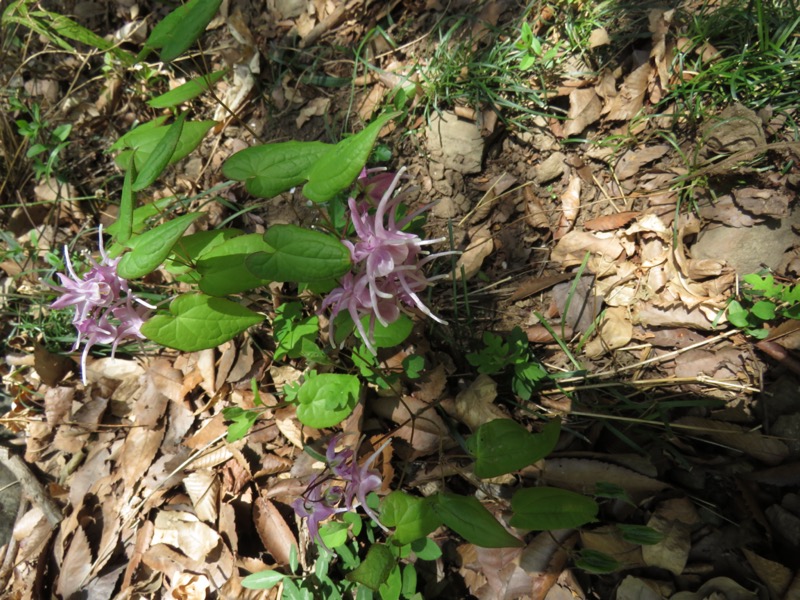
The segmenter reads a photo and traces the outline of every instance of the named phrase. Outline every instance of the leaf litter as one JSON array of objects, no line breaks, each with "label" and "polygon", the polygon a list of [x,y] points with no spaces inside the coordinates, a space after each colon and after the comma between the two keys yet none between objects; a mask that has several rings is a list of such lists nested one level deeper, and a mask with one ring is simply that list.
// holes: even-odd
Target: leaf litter
[{"label": "leaf litter", "polygon": [[[799,541],[725,529],[725,518],[751,527],[777,526],[799,520],[796,498],[797,458],[785,440],[769,432],[779,416],[796,414],[796,408],[759,393],[766,363],[725,321],[726,300],[736,292],[736,272],[726,263],[727,249],[703,257],[693,248],[707,221],[742,228],[786,216],[795,199],[788,183],[752,175],[749,184],[730,189],[707,182],[696,218],[676,208],[679,196],[673,186],[687,170],[672,145],[634,142],[609,163],[577,148],[567,149],[585,168],[566,165],[549,183],[551,191],[536,182],[536,167],[550,156],[545,140],[572,136],[639,135],[649,126],[635,116],[657,104],[677,76],[670,59],[676,43],[674,11],[653,10],[646,14],[651,38],[627,55],[628,67],[567,83],[567,122],[545,122],[540,145],[510,141],[484,161],[482,174],[472,179],[453,162],[440,174],[423,162],[414,166],[435,192],[464,196],[470,230],[454,232],[465,242],[456,275],[475,285],[522,272],[482,315],[497,332],[525,323],[544,363],[569,375],[574,368],[550,332],[585,341],[577,357],[588,376],[565,377],[546,399],[574,421],[574,430],[563,435],[556,454],[517,474],[531,481],[595,495],[615,490],[606,514],[622,523],[645,524],[664,536],[655,545],[630,544],[617,525],[599,524],[581,530],[534,534],[523,549],[484,549],[437,532],[437,542],[454,547],[464,588],[478,598],[612,597],[609,583],[576,575],[573,550],[596,550],[617,560],[616,598],[749,598],[765,592],[776,598],[790,598],[798,589],[797,563],[789,557]],[[39,387],[44,399],[41,412],[16,404],[5,418],[25,433],[24,458],[50,480],[47,492],[68,510],[53,530],[35,499],[15,524],[16,564],[5,576],[16,597],[31,597],[43,580],[63,598],[82,592],[97,598],[160,591],[167,597],[270,597],[241,588],[243,573],[288,565],[290,549],[303,536],[286,507],[304,488],[303,479],[314,470],[300,450],[324,434],[301,426],[292,408],[279,408],[272,393],[301,374],[294,365],[273,365],[268,354],[247,340],[215,350],[158,358],[95,360],[88,365],[90,386],[79,389],[64,365],[51,365],[41,351],[35,370],[3,381],[16,398],[25,386]],[[431,378],[386,402],[372,397],[348,426],[356,435],[369,430],[369,418],[385,418],[397,439],[384,461],[428,461],[426,478],[419,474],[406,485],[421,491],[431,481],[475,483],[452,455],[455,447],[443,415],[471,430],[499,416],[526,420],[489,375],[469,376],[460,388],[454,384],[454,360],[439,358]],[[350,42],[364,33],[360,24],[332,3],[314,2],[314,8],[275,22],[249,21],[240,13],[223,14],[232,47],[233,78],[218,85],[227,110],[213,107],[221,136],[202,158],[215,165],[246,137],[231,128],[230,112],[242,111],[263,129],[264,108],[248,104],[261,64],[257,41],[296,31],[308,48],[323,35]],[[316,128],[343,98],[313,88],[289,72],[269,90],[272,99],[292,116],[284,136]],[[266,408],[251,437],[228,444],[222,406],[255,407],[248,379],[258,378]],[[729,134],[724,116],[710,128],[702,155],[740,151],[741,138]],[[39,238],[51,250],[78,230],[80,204],[72,202],[62,228]],[[721,547],[746,577],[728,578],[731,571],[697,549],[728,534]],[[360,90],[365,113],[391,88],[383,75]],[[723,482],[769,482],[747,505]],[[699,400],[678,418],[667,418],[674,397]],[[111,104],[96,107],[132,120],[137,109]],[[570,285],[584,261],[594,285]],[[760,122],[739,110],[753,131],[752,139],[764,140]],[[51,85],[30,90],[48,102],[59,101]],[[296,223],[299,211],[286,202],[278,218]],[[513,241],[535,249],[517,254],[503,236],[512,230]],[[551,321],[545,335],[530,333],[540,322],[534,312]],[[21,270],[6,261],[2,266],[9,282]],[[572,313],[588,301],[593,308],[581,319]],[[488,2],[496,24],[502,2]],[[593,35],[597,48],[608,44],[607,36]],[[9,350],[9,365],[25,353]],[[626,427],[626,419],[640,421],[639,429]],[[56,567],[48,572],[44,552]],[[554,18],[542,13],[540,27]],[[639,462],[625,459],[638,451]]]}]

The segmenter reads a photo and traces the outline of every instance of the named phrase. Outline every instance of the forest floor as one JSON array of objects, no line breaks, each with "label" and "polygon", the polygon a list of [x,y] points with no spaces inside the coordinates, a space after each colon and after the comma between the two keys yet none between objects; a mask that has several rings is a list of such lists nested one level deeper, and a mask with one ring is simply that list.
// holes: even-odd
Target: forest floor
[{"label": "forest floor", "polygon": [[[82,384],[70,315],[49,308],[65,245],[74,256],[97,254],[97,226],[110,226],[116,217],[124,178],[108,148],[133,126],[169,112],[149,107],[148,100],[202,73],[227,70],[210,93],[185,104],[193,118],[217,121],[196,151],[171,167],[146,201],[179,196],[207,215],[203,228],[231,224],[253,234],[279,223],[313,226],[317,215],[297,190],[262,200],[223,176],[221,166],[234,153],[257,143],[294,140],[338,141],[393,105],[404,112],[381,132],[374,156],[389,169],[407,168],[411,207],[435,201],[424,228],[464,253],[437,266],[452,273],[429,290],[427,303],[448,325],[417,319],[410,339],[379,354],[381,369],[401,375],[387,390],[373,380],[341,430],[364,439],[364,451],[391,437],[378,462],[384,488],[422,496],[445,490],[476,497],[504,524],[513,491],[523,486],[551,486],[595,497],[601,507],[597,520],[579,528],[533,533],[508,527],[524,544],[510,548],[481,548],[442,526],[430,535],[442,551],[438,558],[402,557],[415,573],[402,598],[800,599],[800,299],[794,286],[800,269],[799,142],[800,9],[788,2],[600,2],[428,1],[226,0],[191,54],[170,64],[149,61],[131,68],[42,24],[55,12],[134,53],[169,7],[158,1],[3,2],[0,114],[0,334],[7,341],[3,373],[5,456],[21,486],[7,486],[0,514],[11,534],[0,552],[2,598],[177,598],[370,597],[346,580],[347,559],[320,551],[291,507],[319,465],[303,448],[323,449],[332,432],[301,426],[293,406],[280,403],[283,384],[298,380],[308,365],[302,357],[276,360],[272,326],[276,306],[297,292],[277,283],[250,301],[268,317],[264,324],[215,349],[183,354],[146,343],[93,351]],[[558,445],[546,458],[508,475],[480,481],[464,458],[463,437],[494,418],[511,418],[533,431],[555,416],[563,421]],[[228,443],[224,407],[254,408],[257,397],[267,406],[247,437]],[[294,567],[296,593],[285,580],[268,590],[242,588],[243,576],[270,569],[289,575]],[[530,399],[519,396],[514,369],[536,363],[548,373]],[[151,297],[165,299],[181,285],[161,269],[141,283]],[[492,345],[516,334],[528,338],[523,353]],[[507,361],[493,372],[466,357],[481,354]],[[424,368],[412,378],[404,368],[408,356],[422,357]],[[370,547],[363,536],[352,541],[356,565]],[[22,3],[31,11],[28,24],[7,19]],[[342,589],[320,584],[320,571]]]}]

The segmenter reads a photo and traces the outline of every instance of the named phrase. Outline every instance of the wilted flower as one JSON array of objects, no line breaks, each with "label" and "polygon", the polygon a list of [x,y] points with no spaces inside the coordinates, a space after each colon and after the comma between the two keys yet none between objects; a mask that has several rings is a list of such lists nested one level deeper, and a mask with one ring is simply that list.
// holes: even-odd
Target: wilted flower
[{"label": "wilted flower", "polygon": [[[426,275],[423,268],[426,263],[438,257],[454,253],[449,251],[429,255],[424,247],[441,242],[444,238],[422,240],[418,235],[403,230],[414,218],[429,208],[430,204],[397,222],[397,210],[403,199],[403,193],[395,194],[406,168],[401,168],[397,174],[383,173],[373,175],[374,171],[364,171],[359,179],[363,192],[358,199],[352,197],[347,200],[351,218],[357,237],[354,241],[343,240],[350,250],[354,266],[353,271],[343,276],[339,287],[330,292],[323,301],[321,310],[331,307],[331,322],[341,311],[348,311],[369,350],[375,352],[371,339],[375,321],[386,326],[398,319],[403,309],[416,308],[429,317],[443,324],[447,323],[432,313],[418,296],[435,280]],[[370,331],[366,332],[360,320],[366,314],[370,319]]]},{"label": "wilted flower", "polygon": [[[90,258],[91,268],[81,278],[77,275],[71,262],[68,249],[64,249],[68,275],[57,273],[61,286],[50,286],[62,295],[51,304],[52,309],[61,309],[73,306],[76,310],[72,321],[78,333],[73,350],[85,343],[81,358],[82,381],[86,384],[86,361],[91,347],[96,344],[111,344],[113,356],[119,343],[128,339],[143,339],[140,328],[146,317],[146,310],[155,308],[136,296],[130,291],[127,280],[118,276],[117,267],[120,259],[111,259],[105,251],[101,228],[99,236],[101,259],[99,263]],[[133,301],[142,306],[135,307]]]},{"label": "wilted flower", "polygon": [[358,503],[372,520],[385,530],[376,513],[368,507],[366,499],[369,493],[380,489],[382,484],[381,474],[370,467],[390,442],[388,439],[361,466],[357,462],[355,449],[346,447],[337,452],[336,447],[343,436],[337,435],[330,440],[326,452],[326,466],[333,474],[327,477],[323,473],[316,476],[311,480],[303,497],[293,501],[292,506],[299,517],[306,518],[310,536],[324,544],[319,536],[320,523],[333,515],[354,510]]}]

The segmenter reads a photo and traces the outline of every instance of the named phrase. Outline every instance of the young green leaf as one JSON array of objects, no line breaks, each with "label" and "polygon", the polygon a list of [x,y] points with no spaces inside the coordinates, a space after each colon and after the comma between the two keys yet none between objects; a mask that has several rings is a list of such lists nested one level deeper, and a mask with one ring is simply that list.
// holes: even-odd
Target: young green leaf
[{"label": "young green leaf", "polygon": [[277,343],[274,355],[274,360],[280,360],[285,357],[296,358],[303,356],[308,360],[308,351],[316,348],[315,340],[319,331],[319,318],[315,315],[303,317],[303,305],[299,302],[287,302],[276,308],[276,316],[272,323],[273,329],[273,335]]},{"label": "young green leaf", "polygon": [[260,234],[253,233],[232,238],[217,246],[204,252],[196,261],[196,270],[201,276],[198,288],[205,293],[215,296],[223,296],[253,289],[268,284],[270,280],[265,280],[255,276],[245,267],[246,260],[250,255],[272,249]]},{"label": "young green leaf", "polygon": [[228,427],[226,439],[227,443],[232,443],[245,437],[252,427],[259,415],[259,411],[241,409],[240,407],[228,407],[223,410],[223,415],[226,420],[233,421]]},{"label": "young green leaf", "polygon": [[[235,229],[222,229],[201,231],[182,237],[173,247],[171,255],[164,264],[165,270],[174,275],[181,276],[194,270],[195,263],[201,256],[219,246],[229,239],[243,235],[242,231]],[[191,281],[199,282],[199,273],[196,278]]]},{"label": "young green leaf", "polygon": [[606,574],[615,572],[621,568],[622,564],[613,557],[599,551],[588,549],[582,549],[579,554],[575,564],[579,568],[590,573],[599,574]]},{"label": "young green leaf", "polygon": [[[407,339],[413,328],[413,323],[407,315],[401,314],[397,320],[385,326],[378,322],[374,323],[373,344],[376,348],[389,348],[397,346]],[[361,318],[365,331],[369,331],[370,327],[370,319],[368,314]],[[360,334],[356,332],[360,339]]]},{"label": "young green leaf", "polygon": [[663,533],[653,528],[644,525],[628,524],[618,524],[617,526],[622,533],[623,539],[634,544],[645,545],[654,545],[660,543],[665,537]]},{"label": "young green leaf", "polygon": [[121,244],[125,244],[130,238],[132,234],[135,203],[135,194],[132,189],[132,181],[135,176],[135,169],[130,169],[125,174],[121,194],[121,198],[118,217],[115,223],[117,224],[117,232],[114,239]]},{"label": "young green leaf", "polygon": [[334,549],[343,545],[347,542],[348,536],[349,525],[343,522],[333,521],[322,526],[319,530],[319,534],[322,540],[329,549]]},{"label": "young green leaf", "polygon": [[145,44],[145,49],[161,49],[159,56],[163,62],[170,62],[179,56],[185,51],[200,37],[220,6],[222,0],[191,0],[185,4],[179,6],[157,24],[153,29]]},{"label": "young green leaf", "polygon": [[398,113],[389,113],[380,116],[362,131],[341,141],[330,151],[315,161],[307,175],[308,181],[302,190],[306,197],[315,202],[324,202],[330,200],[341,191],[345,189],[355,180],[368,160],[370,153],[380,131],[387,122],[398,115]]},{"label": "young green leaf", "polygon": [[270,589],[287,577],[286,575],[273,570],[264,570],[248,575],[241,580],[242,587],[250,589]]},{"label": "young green leaf", "polygon": [[442,551],[438,544],[433,539],[425,537],[417,540],[411,543],[411,549],[418,559],[431,561],[436,560],[442,556]]},{"label": "young green leaf", "polygon": [[379,586],[379,592],[381,600],[399,600],[402,588],[402,576],[399,564],[395,563],[394,567],[390,572],[386,581]]},{"label": "young green leaf", "polygon": [[[140,206],[133,211],[132,224],[132,233],[137,234],[142,232],[146,228],[146,224],[148,220],[158,215],[177,199],[174,197],[159,198],[151,203]],[[116,221],[104,230],[109,234],[116,237],[120,231],[119,221]],[[118,256],[122,251],[124,247],[120,246],[120,251],[112,256]]]},{"label": "young green leaf", "polygon": [[381,521],[385,526],[395,528],[393,539],[397,544],[402,545],[408,544],[425,537],[441,525],[442,521],[432,509],[430,500],[423,498],[412,496],[401,491],[394,491],[382,499],[380,511]]},{"label": "young green leaf", "polygon": [[390,549],[386,546],[382,544],[373,544],[369,549],[365,558],[361,564],[353,571],[346,575],[347,580],[359,583],[377,592],[381,584],[386,582],[391,572],[395,567],[397,563]]},{"label": "young green leaf", "polygon": [[164,346],[188,352],[211,348],[231,339],[248,328],[263,321],[263,316],[227,299],[213,297],[202,294],[184,294],[174,299],[169,306],[170,314],[157,314],[144,323],[141,328],[141,333],[151,340]]},{"label": "young green leaf", "polygon": [[313,370],[307,376],[298,393],[298,401],[297,416],[302,424],[319,429],[331,427],[340,423],[353,411],[359,399],[360,391],[360,386],[358,378],[352,375],[327,373],[323,374],[316,374]]},{"label": "young green leaf", "polygon": [[[166,131],[159,145],[152,151],[139,172],[132,186],[133,191],[141,191],[153,183],[161,174],[169,163],[177,148],[182,132],[187,113],[182,113],[170,127]],[[135,166],[135,158],[133,163]]]},{"label": "young green leaf", "polygon": [[750,326],[748,319],[749,312],[736,300],[732,300],[728,306],[728,319],[736,328],[745,328]]},{"label": "young green leaf", "polygon": [[153,108],[159,109],[175,107],[198,96],[207,90],[215,83],[224,76],[226,71],[223,69],[193,79],[175,88],[148,101],[147,104]]},{"label": "young green leaf", "polygon": [[776,307],[774,303],[765,299],[754,304],[751,309],[751,313],[763,321],[768,321],[774,319],[776,316]]},{"label": "young green leaf", "polygon": [[524,545],[521,541],[509,533],[474,496],[465,496],[449,493],[442,493],[433,497],[437,500],[431,505],[434,511],[444,524],[470,542],[478,546],[490,548],[513,547],[520,547]]},{"label": "young green leaf", "polygon": [[320,142],[308,142],[290,141],[249,147],[236,153],[226,160],[222,167],[223,176],[238,181],[244,181],[247,192],[257,197],[271,198],[305,182],[310,169],[321,157],[332,149],[333,145]]},{"label": "young green leaf", "polygon": [[266,280],[288,282],[309,282],[322,281],[341,276],[350,269],[351,261],[350,251],[341,241],[330,235],[317,231],[306,229],[293,225],[276,225],[269,228],[264,235],[264,242],[274,250],[267,252],[258,252],[248,257],[245,263],[248,270],[256,277]]},{"label": "young green leaf", "polygon": [[[125,149],[115,159],[115,163],[123,170],[129,169],[133,160],[137,171],[141,171],[151,154],[162,144],[170,126],[149,127],[142,132],[139,131],[144,125],[136,129],[137,135],[126,140]],[[194,121],[184,123],[178,143],[167,164],[173,164],[187,156],[199,145],[209,129],[217,123],[212,120],[206,121]],[[125,139],[124,135],[116,142],[115,146]]]},{"label": "young green leaf", "polygon": [[560,422],[557,418],[549,422],[540,434],[531,434],[521,425],[510,419],[497,419],[481,425],[467,441],[467,447],[476,459],[475,474],[481,478],[490,478],[521,469],[545,457],[554,449],[559,437],[560,429]]},{"label": "young green leaf", "polygon": [[511,525],[522,529],[544,531],[559,529],[574,528],[595,520],[599,509],[598,504],[591,498],[564,489],[545,487],[519,489],[514,495],[511,502],[513,514],[510,520]]},{"label": "young green leaf", "polygon": [[193,213],[180,216],[166,222],[130,240],[128,245],[132,250],[123,256],[118,265],[117,271],[120,276],[126,279],[133,279],[145,276],[157,268],[167,257],[175,244],[182,236],[191,223],[203,215],[200,213]]}]

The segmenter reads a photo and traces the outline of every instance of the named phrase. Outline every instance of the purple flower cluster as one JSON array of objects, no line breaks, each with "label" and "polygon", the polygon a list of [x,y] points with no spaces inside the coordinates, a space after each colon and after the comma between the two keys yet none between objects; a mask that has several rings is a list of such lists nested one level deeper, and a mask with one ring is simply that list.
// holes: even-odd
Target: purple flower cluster
[{"label": "purple flower cluster", "polygon": [[[358,180],[363,192],[357,198],[350,197],[348,201],[351,218],[357,237],[355,241],[344,240],[351,253],[354,268],[340,280],[340,286],[327,294],[321,306],[321,311],[331,306],[331,323],[340,312],[346,311],[350,314],[361,337],[370,351],[376,353],[371,341],[376,321],[386,326],[399,318],[401,311],[414,308],[440,323],[447,324],[430,311],[418,296],[437,278],[429,278],[424,271],[424,266],[433,259],[453,252],[427,253],[423,247],[444,241],[445,238],[423,240],[417,235],[403,230],[413,219],[433,205],[428,205],[397,222],[397,211],[405,194],[395,193],[406,169],[402,167],[396,174],[364,170]],[[369,334],[364,328],[360,318],[369,314]]]},{"label": "purple flower cluster", "polygon": [[380,489],[382,482],[379,472],[370,467],[391,440],[388,440],[371,455],[363,465],[358,465],[354,449],[345,448],[337,452],[336,447],[342,438],[341,434],[334,436],[329,442],[326,453],[327,470],[331,473],[324,472],[315,476],[309,483],[305,494],[293,502],[292,506],[299,517],[307,519],[307,524],[310,536],[324,544],[319,536],[320,523],[334,515],[355,510],[357,501],[372,520],[385,530],[374,511],[368,507],[366,500],[369,493]]},{"label": "purple flower cluster", "polygon": [[[133,294],[129,289],[128,282],[117,274],[117,265],[120,259],[111,259],[105,252],[101,230],[99,235],[101,259],[99,263],[90,258],[92,266],[82,277],[78,277],[73,267],[66,246],[64,252],[69,275],[57,273],[62,286],[50,286],[62,295],[51,304],[52,309],[63,309],[74,305],[75,311],[73,323],[78,333],[73,349],[77,349],[81,343],[85,343],[81,359],[82,382],[86,385],[86,361],[90,348],[96,344],[111,344],[113,356],[119,343],[128,339],[145,339],[139,330],[147,315],[147,309],[155,308]],[[134,302],[140,305],[134,307]]]}]

